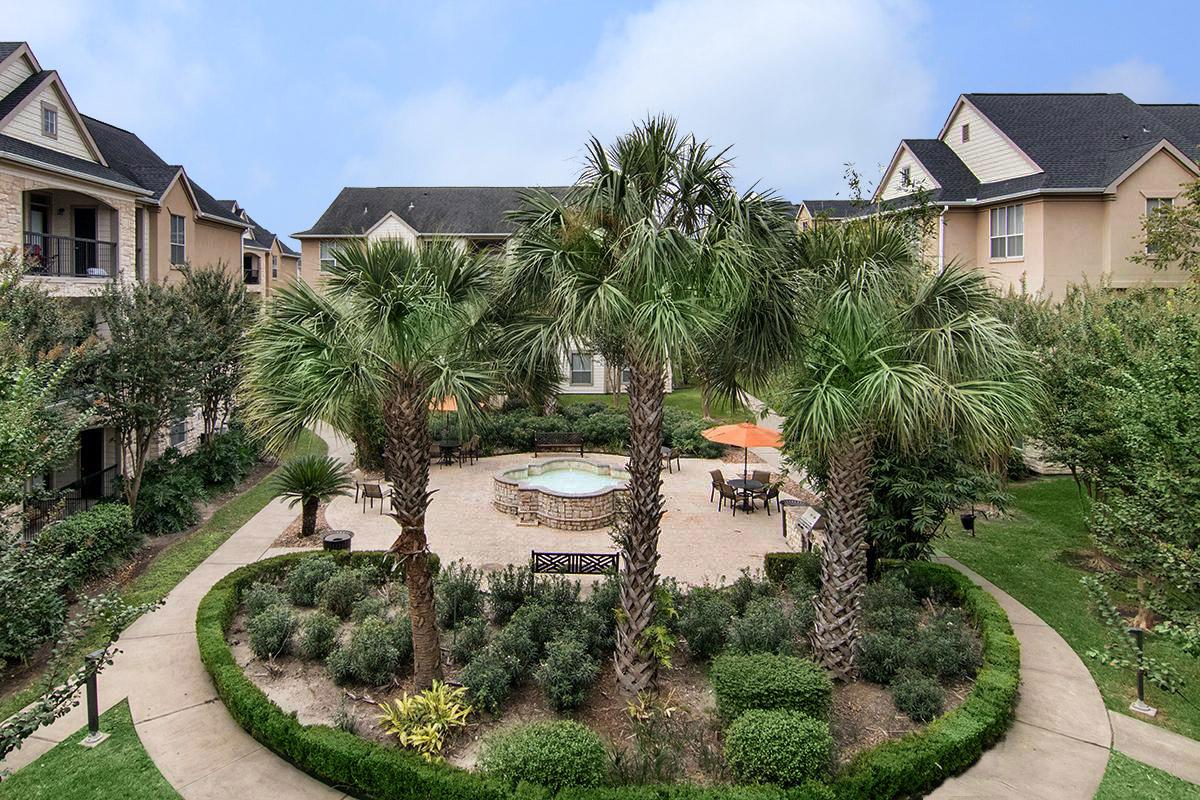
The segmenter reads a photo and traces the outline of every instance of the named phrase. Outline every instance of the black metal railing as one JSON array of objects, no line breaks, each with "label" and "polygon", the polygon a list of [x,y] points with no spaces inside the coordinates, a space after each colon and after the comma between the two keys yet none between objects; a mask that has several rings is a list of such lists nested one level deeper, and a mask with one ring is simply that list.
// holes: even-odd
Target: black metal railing
[{"label": "black metal railing", "polygon": [[116,488],[117,466],[113,465],[94,473],[87,475],[63,487],[49,491],[46,498],[27,498],[23,504],[23,533],[27,542],[36,537],[47,525],[91,508],[113,496]]},{"label": "black metal railing", "polygon": [[117,243],[26,231],[24,235],[24,249],[27,274],[90,279],[106,279],[115,277],[117,273]]},{"label": "black metal railing", "polygon": [[243,272],[244,282],[245,284],[256,285],[260,283],[261,275],[261,269],[258,267],[254,267],[250,268],[244,267]]}]

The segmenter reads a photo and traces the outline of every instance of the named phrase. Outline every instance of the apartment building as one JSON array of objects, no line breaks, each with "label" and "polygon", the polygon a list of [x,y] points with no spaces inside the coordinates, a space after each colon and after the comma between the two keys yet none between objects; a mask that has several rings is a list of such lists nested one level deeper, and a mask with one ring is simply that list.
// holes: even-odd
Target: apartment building
[{"label": "apartment building", "polygon": [[1160,204],[1181,202],[1184,186],[1200,177],[1200,104],[1138,104],[1123,94],[963,94],[957,99],[936,138],[901,140],[870,202],[803,201],[797,214],[798,225],[890,211],[910,205],[918,195],[926,198],[936,213],[935,229],[925,244],[928,259],[941,265],[954,260],[990,271],[997,286],[1061,297],[1068,285],[1085,281],[1123,288],[1149,281],[1159,285],[1177,285],[1188,279],[1180,269],[1158,270],[1130,258],[1145,251],[1140,231],[1144,216]]},{"label": "apartment building", "polygon": [[220,202],[247,225],[242,243],[242,272],[244,283],[248,291],[268,295],[274,287],[288,284],[298,279],[301,274],[300,254],[294,250],[274,234],[255,221],[237,201],[227,200]]},{"label": "apartment building", "polygon": [[[312,227],[292,235],[300,240],[303,264],[313,266],[304,278],[319,289],[326,270],[335,264],[335,249],[339,243],[355,239],[396,239],[415,246],[430,240],[452,240],[467,249],[504,249],[515,230],[506,213],[518,207],[521,194],[527,187],[345,187]],[[581,345],[564,351],[561,365],[564,378],[559,391],[563,393],[595,394],[616,392],[627,380],[627,373],[614,365],[609,365],[602,356]],[[568,187],[543,187],[552,192],[563,192]],[[666,386],[671,391],[672,382],[668,371]]]}]

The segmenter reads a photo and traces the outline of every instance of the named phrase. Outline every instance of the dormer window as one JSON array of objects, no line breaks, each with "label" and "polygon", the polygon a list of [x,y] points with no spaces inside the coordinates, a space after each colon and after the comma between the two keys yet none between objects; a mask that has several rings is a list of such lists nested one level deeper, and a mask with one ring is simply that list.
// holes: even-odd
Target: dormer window
[{"label": "dormer window", "polygon": [[965,123],[961,125],[961,142],[966,143],[970,141],[970,127],[969,123]]},{"label": "dormer window", "polygon": [[43,102],[41,107],[42,109],[42,134],[50,138],[57,139],[57,109],[54,105]]}]

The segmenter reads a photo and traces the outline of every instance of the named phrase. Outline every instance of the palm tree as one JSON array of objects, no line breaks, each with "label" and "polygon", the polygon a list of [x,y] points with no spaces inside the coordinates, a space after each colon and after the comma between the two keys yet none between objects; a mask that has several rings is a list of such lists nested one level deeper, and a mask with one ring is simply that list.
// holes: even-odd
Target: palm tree
[{"label": "palm tree", "polygon": [[394,487],[390,506],[401,531],[391,548],[403,564],[413,628],[414,680],[419,689],[441,678],[441,659],[425,526],[431,442],[428,421],[430,403],[450,395],[456,399],[460,424],[470,424],[493,382],[476,352],[492,269],[486,255],[467,253],[447,242],[432,242],[416,247],[389,240],[368,243],[356,240],[335,250],[335,265],[325,273],[323,295],[300,281],[278,292],[250,336],[244,391],[248,423],[276,450],[295,440],[306,426],[322,420],[343,431],[350,430],[359,406],[366,399],[381,411],[385,431],[384,474]]},{"label": "palm tree", "polygon": [[1006,451],[1033,417],[1040,392],[1029,355],[1010,327],[996,318],[996,299],[983,273],[953,264],[936,274],[926,269],[917,254],[911,223],[877,218],[844,225],[819,226],[798,236],[793,254],[796,266],[809,280],[802,316],[805,322],[784,403],[785,437],[793,453],[816,465],[825,489],[827,527],[812,643],[819,662],[839,678],[850,676],[859,635],[860,598],[867,576],[867,516],[871,497],[869,479],[875,445],[883,443],[900,452],[913,452],[940,431],[965,451],[983,456]]},{"label": "palm tree", "polygon": [[702,332],[720,327],[724,341],[735,343],[743,357],[725,376],[718,390],[735,402],[742,380],[759,380],[792,340],[791,287],[770,248],[792,230],[783,204],[764,193],[738,194],[733,185],[728,154],[679,131],[673,119],[652,117],[606,148],[592,138],[580,178],[564,195],[531,191],[513,217],[518,225],[514,249],[500,282],[500,302],[524,309],[524,322],[509,327],[513,350],[528,360],[601,341],[629,369],[630,465],[628,518],[616,536],[623,556],[615,665],[621,690],[632,695],[653,684],[658,665],[648,652],[646,630],[655,624],[659,524],[662,511],[660,464],[665,370],[672,359],[696,355]]},{"label": "palm tree", "polygon": [[295,458],[286,463],[272,482],[273,498],[291,498],[290,508],[300,504],[302,511],[302,523],[301,536],[308,537],[315,533],[319,505],[337,496],[346,495],[353,484],[343,464],[332,457],[315,454],[307,454]]}]

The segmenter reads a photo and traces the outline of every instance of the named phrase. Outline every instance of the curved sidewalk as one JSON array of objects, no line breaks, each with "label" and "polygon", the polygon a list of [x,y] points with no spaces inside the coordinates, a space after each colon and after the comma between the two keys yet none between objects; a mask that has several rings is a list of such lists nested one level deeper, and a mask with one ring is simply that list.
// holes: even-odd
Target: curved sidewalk
[{"label": "curved sidewalk", "polygon": [[935,560],[954,566],[994,596],[1008,615],[1021,647],[1021,686],[1014,721],[1006,736],[964,773],[948,780],[928,796],[940,800],[1008,797],[1047,800],[1091,800],[1099,786],[1107,766],[1112,739],[1108,713],[1094,681],[1082,661],[1059,634],[1016,600],[954,559],[942,556]]}]

